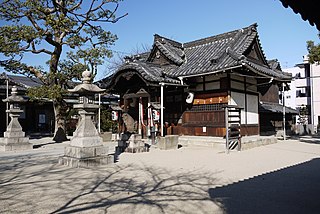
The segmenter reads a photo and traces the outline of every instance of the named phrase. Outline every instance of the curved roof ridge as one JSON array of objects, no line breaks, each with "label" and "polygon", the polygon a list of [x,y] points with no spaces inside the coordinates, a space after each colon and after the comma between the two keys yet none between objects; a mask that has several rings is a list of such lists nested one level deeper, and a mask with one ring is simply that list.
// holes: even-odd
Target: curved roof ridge
[{"label": "curved roof ridge", "polygon": [[169,43],[174,46],[179,47],[177,48],[182,48],[183,46],[183,44],[174,40],[158,35],[160,34],[155,34],[154,37],[154,42],[158,41],[162,42],[165,41]]},{"label": "curved roof ridge", "polygon": [[[254,35],[253,36],[252,31],[256,32],[256,31],[257,23],[253,24],[248,27],[239,29],[231,40],[233,40],[228,45],[225,50],[225,51],[215,57],[214,56],[214,60],[219,60],[217,59],[221,58],[227,54],[228,55],[235,60],[239,60],[244,59],[244,55],[243,54],[252,43],[256,35]],[[247,39],[247,37],[244,37],[243,40],[245,40],[245,45],[240,46],[240,51],[235,49],[237,48],[236,45],[239,45],[239,40],[244,34],[246,34],[252,38]]]},{"label": "curved roof ridge", "polygon": [[226,39],[231,38],[229,37],[234,38],[239,32],[240,31],[244,31],[248,29],[253,29],[257,27],[257,23],[253,23],[255,24],[252,24],[247,27],[242,28],[234,30],[216,35],[213,36],[200,39],[189,42],[184,43],[183,45],[185,48],[189,48],[195,46],[201,45],[213,42],[217,40]]},{"label": "curved roof ridge", "polygon": [[155,44],[159,49],[168,59],[172,61],[178,65],[181,65],[184,61],[181,57],[185,56],[184,55],[183,53],[182,56],[178,56],[178,54],[173,52],[173,51],[168,49],[165,45],[158,41],[156,41]]},{"label": "curved roof ridge", "polygon": [[158,67],[158,69],[156,69],[153,67],[147,65],[147,62],[136,61],[134,62],[130,62],[125,64],[118,69],[117,73],[119,73],[122,71],[128,70],[129,69],[133,70],[138,71],[137,73],[141,75],[143,78],[144,79],[151,82],[162,82],[160,81],[171,83],[180,83],[180,81],[168,77],[168,78],[163,76],[164,73],[162,68]]}]

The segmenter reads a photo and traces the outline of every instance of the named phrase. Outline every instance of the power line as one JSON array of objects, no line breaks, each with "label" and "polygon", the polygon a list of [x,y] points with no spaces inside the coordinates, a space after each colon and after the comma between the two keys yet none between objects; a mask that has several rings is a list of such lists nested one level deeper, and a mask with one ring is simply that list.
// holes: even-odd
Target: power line
[{"label": "power line", "polygon": [[293,79],[307,79],[320,78],[320,76],[314,76],[310,77],[293,77]]}]

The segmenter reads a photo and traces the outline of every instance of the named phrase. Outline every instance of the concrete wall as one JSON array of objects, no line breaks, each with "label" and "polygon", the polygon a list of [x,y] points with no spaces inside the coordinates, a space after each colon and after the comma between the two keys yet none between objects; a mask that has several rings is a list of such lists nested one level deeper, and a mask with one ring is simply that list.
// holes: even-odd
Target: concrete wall
[{"label": "concrete wall", "polygon": [[158,147],[163,150],[177,149],[178,147],[178,142],[179,136],[177,135],[167,135],[163,137],[160,137],[158,144]]}]

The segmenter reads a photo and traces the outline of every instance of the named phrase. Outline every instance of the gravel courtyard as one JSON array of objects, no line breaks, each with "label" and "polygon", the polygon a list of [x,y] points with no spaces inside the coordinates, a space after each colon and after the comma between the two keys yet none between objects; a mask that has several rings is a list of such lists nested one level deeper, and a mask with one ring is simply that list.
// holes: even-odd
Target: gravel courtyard
[{"label": "gravel courtyard", "polygon": [[[237,152],[235,151],[228,154],[221,150],[199,146],[185,147],[175,150],[163,150],[153,149],[146,153],[122,153],[119,157],[117,163],[93,169],[85,169],[69,168],[58,164],[58,157],[63,155],[63,147],[69,143],[54,144],[50,143],[50,139],[41,139],[49,142],[30,151],[12,152],[0,152],[0,213],[320,213],[320,205],[318,197],[320,192],[320,139],[310,137],[297,140],[278,141],[278,143]],[[32,140],[35,144],[40,140]]]}]

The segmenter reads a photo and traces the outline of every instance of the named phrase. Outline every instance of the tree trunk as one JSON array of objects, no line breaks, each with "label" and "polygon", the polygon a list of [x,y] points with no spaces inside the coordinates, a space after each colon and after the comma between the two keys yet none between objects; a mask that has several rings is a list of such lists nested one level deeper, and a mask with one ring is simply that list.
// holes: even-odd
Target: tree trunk
[{"label": "tree trunk", "polygon": [[65,116],[66,110],[63,101],[54,101],[53,104],[54,111],[55,117],[55,133],[53,139],[53,140],[57,142],[60,142],[68,140],[66,136],[65,123],[66,125],[66,114]]}]

